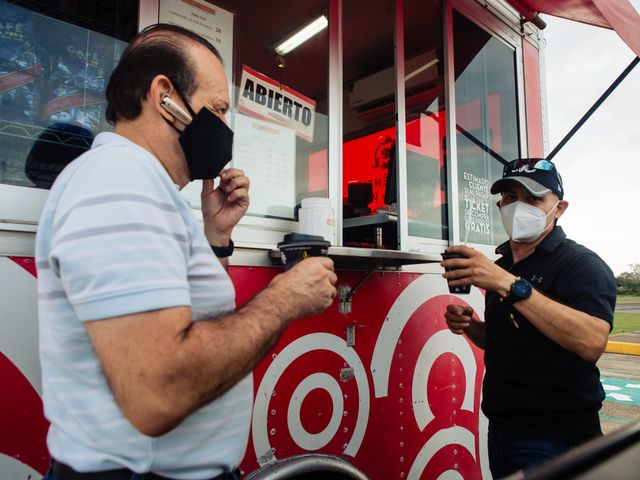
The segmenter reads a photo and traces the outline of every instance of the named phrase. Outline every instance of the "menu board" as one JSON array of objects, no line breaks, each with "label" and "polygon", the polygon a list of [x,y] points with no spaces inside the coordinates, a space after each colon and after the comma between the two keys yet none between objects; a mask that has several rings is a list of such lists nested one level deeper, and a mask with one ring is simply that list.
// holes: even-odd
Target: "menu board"
[{"label": "menu board", "polygon": [[208,40],[219,52],[223,60],[226,75],[230,82],[232,81],[233,55],[233,32],[234,14],[204,0],[159,0],[159,22],[176,25],[190,30]]},{"label": "menu board", "polygon": [[242,169],[251,180],[251,186],[250,195],[253,200],[248,211],[250,215],[294,219],[295,195],[295,153],[296,135],[295,130],[272,123],[240,114],[236,114],[233,159],[232,164],[236,168]]}]

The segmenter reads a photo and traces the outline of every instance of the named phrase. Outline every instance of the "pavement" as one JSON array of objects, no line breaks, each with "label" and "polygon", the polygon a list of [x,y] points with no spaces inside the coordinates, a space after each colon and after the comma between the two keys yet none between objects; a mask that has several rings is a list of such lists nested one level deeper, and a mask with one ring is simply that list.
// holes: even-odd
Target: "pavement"
[{"label": "pavement", "polygon": [[[597,364],[601,374],[601,380],[605,393],[605,398],[600,413],[601,425],[604,433],[608,434],[631,423],[640,423],[640,332],[636,332],[623,332],[610,336],[604,353]],[[640,303],[616,304],[616,311],[627,313],[640,313]]]},{"label": "pavement", "polygon": [[615,310],[620,312],[627,313],[640,313],[640,303],[629,303],[625,304],[620,304],[616,305]]},{"label": "pavement", "polygon": [[601,381],[606,395],[600,413],[601,425],[604,433],[608,434],[631,423],[640,422],[640,358],[634,355],[611,353],[604,353],[597,364],[601,374]]}]

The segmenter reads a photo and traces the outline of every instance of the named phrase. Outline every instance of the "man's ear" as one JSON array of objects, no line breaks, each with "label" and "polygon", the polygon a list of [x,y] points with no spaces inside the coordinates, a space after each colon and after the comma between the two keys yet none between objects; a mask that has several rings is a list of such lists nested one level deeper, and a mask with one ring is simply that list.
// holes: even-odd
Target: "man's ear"
[{"label": "man's ear", "polygon": [[174,120],[173,116],[169,113],[161,106],[160,102],[164,94],[168,94],[170,95],[175,92],[175,90],[169,78],[162,74],[154,77],[152,80],[144,102],[149,109],[157,112],[172,123]]},{"label": "man's ear", "polygon": [[560,200],[556,208],[555,217],[556,218],[560,218],[568,208],[569,204],[568,202],[564,200]]}]

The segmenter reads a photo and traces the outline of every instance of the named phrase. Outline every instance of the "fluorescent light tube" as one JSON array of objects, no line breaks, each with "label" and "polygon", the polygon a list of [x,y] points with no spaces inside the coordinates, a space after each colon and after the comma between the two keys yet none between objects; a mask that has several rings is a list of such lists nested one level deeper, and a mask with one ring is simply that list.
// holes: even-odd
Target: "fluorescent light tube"
[{"label": "fluorescent light tube", "polygon": [[323,15],[318,18],[285,40],[276,47],[275,50],[278,55],[285,55],[321,31],[327,27],[328,21],[326,17]]}]

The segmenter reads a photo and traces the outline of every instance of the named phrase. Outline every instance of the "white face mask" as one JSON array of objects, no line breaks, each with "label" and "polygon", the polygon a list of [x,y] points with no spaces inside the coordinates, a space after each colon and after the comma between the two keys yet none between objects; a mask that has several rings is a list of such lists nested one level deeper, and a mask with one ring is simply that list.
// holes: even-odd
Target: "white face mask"
[{"label": "white face mask", "polygon": [[520,201],[516,201],[505,206],[500,209],[502,223],[507,233],[511,239],[516,242],[532,242],[541,236],[546,227],[546,219],[554,210],[560,201],[557,202],[548,213],[541,209]]}]

